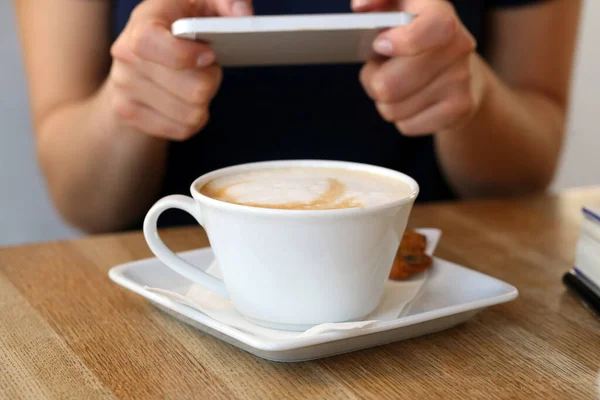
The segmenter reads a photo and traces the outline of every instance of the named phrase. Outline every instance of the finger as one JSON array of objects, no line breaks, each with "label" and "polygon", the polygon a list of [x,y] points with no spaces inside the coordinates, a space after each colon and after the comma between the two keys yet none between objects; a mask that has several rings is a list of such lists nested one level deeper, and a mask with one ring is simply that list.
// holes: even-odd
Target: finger
[{"label": "finger", "polygon": [[[184,125],[176,122],[156,112],[152,109],[125,96],[115,96],[113,100],[112,106],[118,116],[133,128],[156,137],[179,141],[187,139],[193,135],[195,131]],[[205,116],[208,120],[208,111]]]},{"label": "finger", "polygon": [[183,39],[175,38],[168,29],[156,22],[150,21],[134,25],[123,35],[117,40],[111,49],[111,54],[116,58],[125,60],[131,53],[139,58],[171,68],[178,69],[193,68],[198,66],[202,67],[213,64],[216,58],[214,53],[207,44]]},{"label": "finger", "polygon": [[116,64],[111,71],[111,78],[116,87],[123,92],[129,98],[152,109],[156,112],[180,124],[197,129],[205,119],[206,110],[208,105],[208,99],[201,105],[194,105],[187,103],[160,87],[121,64]]},{"label": "finger", "polygon": [[142,60],[138,69],[144,76],[171,94],[177,97],[183,101],[192,105],[205,105],[213,99],[217,92],[222,80],[222,69],[215,65],[205,68],[196,68],[187,70],[175,71],[161,65],[143,61]]},{"label": "finger", "polygon": [[474,102],[471,95],[460,93],[461,94],[450,97],[446,100],[436,104],[422,112],[408,119],[396,122],[397,128],[406,135],[415,136],[434,133],[451,127],[470,116],[474,107]]},{"label": "finger", "polygon": [[352,10],[356,12],[363,12],[384,11],[391,9],[391,1],[387,0],[352,0],[351,3]]},{"label": "finger", "polygon": [[[366,63],[360,70],[359,79],[368,96],[373,100],[377,101],[379,93],[375,91],[373,82],[374,78],[381,69],[385,61],[377,60],[373,60]],[[382,101],[388,102],[388,100],[378,99]]]},{"label": "finger", "polygon": [[412,57],[398,57],[383,61],[370,61],[362,68],[360,78],[369,96],[376,101],[388,103],[401,101],[413,95],[430,84],[450,66],[463,59],[472,51],[470,46],[463,41],[456,40],[447,47],[436,52],[428,53]]},{"label": "finger", "polygon": [[386,56],[413,56],[424,53],[448,44],[454,37],[458,31],[460,23],[451,5],[445,1],[424,1],[413,3],[422,5],[414,7],[417,16],[411,23],[388,30],[379,35],[373,43],[373,49],[379,54]]},{"label": "finger", "polygon": [[458,93],[462,90],[469,94],[471,75],[469,69],[463,60],[461,60],[450,67],[436,78],[427,86],[412,96],[397,102],[390,103],[380,102],[375,103],[380,114],[386,121],[391,122],[406,120],[418,114],[445,98],[450,96],[454,93]]},{"label": "finger", "polygon": [[158,22],[167,27],[177,19],[202,15],[206,8],[203,3],[196,0],[145,0],[136,6],[131,13],[129,20],[130,23],[136,23],[141,21],[150,20]]},{"label": "finger", "polygon": [[132,13],[124,34],[119,37],[111,50],[113,57],[126,57],[125,53],[131,52],[144,59],[166,66],[179,69],[208,66],[215,61],[215,53],[205,44],[173,37],[170,31],[171,25],[175,20],[185,17],[216,15],[231,16],[252,15],[252,0],[146,0],[136,7]]},{"label": "finger", "polygon": [[151,20],[160,21],[165,27],[169,27],[174,21],[180,18],[193,17],[224,16],[248,16],[253,14],[252,0],[146,0],[135,8],[130,17],[130,21],[143,20]]},{"label": "finger", "polygon": [[362,69],[360,79],[368,95],[375,101],[388,103],[401,101],[413,95],[428,85],[443,71],[444,65],[432,61],[430,57],[425,57],[430,60],[426,60],[415,58],[394,58],[386,62],[376,61],[369,61]]},{"label": "finger", "polygon": [[218,15],[222,16],[241,17],[246,16],[250,16],[253,14],[253,10],[252,1],[248,0],[211,0],[210,2]]}]

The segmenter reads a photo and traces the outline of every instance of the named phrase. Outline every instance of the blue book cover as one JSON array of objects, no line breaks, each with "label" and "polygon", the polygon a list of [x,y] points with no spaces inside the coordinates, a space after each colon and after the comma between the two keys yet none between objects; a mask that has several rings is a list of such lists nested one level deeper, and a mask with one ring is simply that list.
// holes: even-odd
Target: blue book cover
[{"label": "blue book cover", "polygon": [[584,207],[583,210],[584,216],[600,224],[600,207]]}]

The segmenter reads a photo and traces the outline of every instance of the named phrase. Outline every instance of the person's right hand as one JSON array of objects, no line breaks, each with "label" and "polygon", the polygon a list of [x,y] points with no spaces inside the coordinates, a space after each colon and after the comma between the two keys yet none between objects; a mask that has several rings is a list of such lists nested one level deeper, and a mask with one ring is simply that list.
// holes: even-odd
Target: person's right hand
[{"label": "person's right hand", "polygon": [[243,16],[253,14],[251,0],[145,0],[133,11],[126,27],[111,48],[113,62],[106,86],[114,114],[120,122],[139,131],[161,138],[180,141],[188,139],[205,126],[209,117],[209,105],[221,82],[222,71],[215,63],[215,54],[207,44],[172,37],[170,29],[172,23],[179,18],[202,16]]}]

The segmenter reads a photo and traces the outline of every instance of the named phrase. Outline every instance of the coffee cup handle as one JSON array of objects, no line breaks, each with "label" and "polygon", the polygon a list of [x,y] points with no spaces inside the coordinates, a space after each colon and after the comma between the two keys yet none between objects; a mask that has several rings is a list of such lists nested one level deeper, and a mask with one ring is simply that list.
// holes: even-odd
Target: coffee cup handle
[{"label": "coffee cup handle", "polygon": [[160,238],[157,226],[158,219],[163,212],[169,209],[179,209],[185,211],[193,216],[202,227],[203,223],[199,206],[193,198],[181,195],[172,195],[161,199],[153,205],[146,215],[143,227],[144,236],[150,249],[160,261],[173,270],[188,279],[200,284],[213,291],[223,296],[228,297],[224,282],[201,270],[184,260],[167,247]]}]

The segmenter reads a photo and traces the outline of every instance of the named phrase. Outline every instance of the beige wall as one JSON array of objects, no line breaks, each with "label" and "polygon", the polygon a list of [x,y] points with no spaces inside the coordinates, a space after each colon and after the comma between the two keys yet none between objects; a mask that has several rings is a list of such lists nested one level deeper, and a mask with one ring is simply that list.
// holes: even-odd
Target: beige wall
[{"label": "beige wall", "polygon": [[586,0],[583,15],[583,26],[580,34],[581,40],[579,46],[573,82],[571,108],[568,126],[568,134],[560,168],[554,184],[554,190],[585,185],[600,185],[600,46],[598,42],[600,38],[600,0]]},{"label": "beige wall", "polygon": [[0,0],[0,246],[35,241],[72,237],[76,233],[62,224],[49,202],[40,173],[35,161],[32,133],[20,53],[13,20],[12,0]]}]

